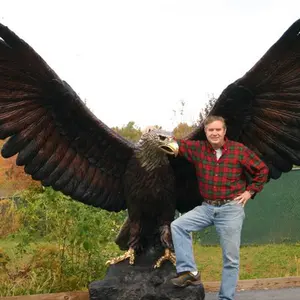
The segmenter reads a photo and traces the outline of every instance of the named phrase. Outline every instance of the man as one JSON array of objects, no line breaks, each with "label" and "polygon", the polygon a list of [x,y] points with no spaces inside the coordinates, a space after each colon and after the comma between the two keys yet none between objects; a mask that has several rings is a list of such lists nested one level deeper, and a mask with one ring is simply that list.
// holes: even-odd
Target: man
[{"label": "man", "polygon": [[[268,177],[268,168],[252,151],[242,144],[226,138],[226,125],[224,119],[219,116],[209,116],[204,123],[207,141],[178,140],[179,154],[194,164],[198,178],[199,189],[204,201],[201,205],[174,220],[171,225],[171,229],[176,257],[176,266],[178,277],[171,280],[174,285],[181,287],[191,284],[195,285],[201,283],[200,274],[197,269],[193,255],[191,232],[202,230],[211,225],[215,225],[220,238],[223,256],[223,264],[222,281],[219,293],[219,299],[233,300],[238,279],[239,269],[239,254],[241,231],[244,218],[244,206],[253,195],[261,191]],[[253,181],[248,185],[243,170],[249,171]]]}]

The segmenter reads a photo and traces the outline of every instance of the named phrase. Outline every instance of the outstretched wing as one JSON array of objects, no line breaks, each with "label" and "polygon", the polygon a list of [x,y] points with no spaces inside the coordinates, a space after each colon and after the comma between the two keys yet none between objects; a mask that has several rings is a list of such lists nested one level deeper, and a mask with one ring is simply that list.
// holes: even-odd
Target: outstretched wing
[{"label": "outstretched wing", "polygon": [[[242,77],[227,87],[222,93],[211,110],[210,115],[219,115],[225,118],[227,125],[227,135],[229,139],[241,142],[254,151],[259,157],[265,161],[270,170],[269,177],[277,180],[282,173],[290,171],[294,165],[300,165],[300,20],[297,20],[251,69]],[[185,138],[196,140],[204,140],[205,136],[203,124],[202,124]],[[185,171],[192,178],[190,165],[189,167],[186,162]],[[182,201],[189,201],[185,199],[180,199],[177,205],[182,206]],[[175,166],[176,174],[178,169],[179,163]]]},{"label": "outstretched wing", "polygon": [[112,211],[119,211],[126,208],[126,206],[122,192],[122,178],[128,162],[133,153],[134,145],[117,134],[95,117],[68,84],[60,79],[55,73],[31,47],[6,27],[0,24],[0,139],[9,138],[2,149],[2,156],[7,158],[17,154],[17,164],[25,167],[25,172],[31,175],[33,179],[41,181],[43,185],[50,186],[83,203]]}]

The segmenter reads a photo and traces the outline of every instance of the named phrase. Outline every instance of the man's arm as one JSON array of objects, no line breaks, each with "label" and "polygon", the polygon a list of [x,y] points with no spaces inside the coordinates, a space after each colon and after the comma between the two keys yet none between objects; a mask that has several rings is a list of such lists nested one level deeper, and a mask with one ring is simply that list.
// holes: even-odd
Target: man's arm
[{"label": "man's arm", "polygon": [[178,144],[179,148],[178,155],[181,155],[185,157],[188,161],[193,162],[194,160],[195,155],[195,151],[200,152],[201,150],[200,145],[200,141],[186,140],[180,139],[176,139],[176,141]]},{"label": "man's arm", "polygon": [[264,184],[267,182],[269,170],[265,163],[252,151],[249,148],[245,147],[244,149],[244,153],[242,163],[243,165],[250,174],[252,178],[252,182],[247,186],[246,190],[250,192],[250,194],[252,194],[260,192],[263,188]]}]

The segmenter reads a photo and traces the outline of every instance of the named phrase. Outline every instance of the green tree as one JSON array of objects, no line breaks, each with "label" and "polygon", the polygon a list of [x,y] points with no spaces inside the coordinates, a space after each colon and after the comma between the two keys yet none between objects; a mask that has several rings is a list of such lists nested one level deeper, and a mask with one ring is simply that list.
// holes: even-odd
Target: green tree
[{"label": "green tree", "polygon": [[142,134],[142,132],[140,128],[136,126],[134,121],[130,121],[127,125],[120,128],[118,127],[112,127],[112,129],[123,137],[133,142],[137,142],[140,138]]},{"label": "green tree", "polygon": [[194,130],[197,124],[194,124],[190,125],[186,122],[183,121],[185,113],[185,107],[186,103],[184,100],[180,100],[179,102],[179,106],[178,108],[173,110],[173,122],[177,124],[175,128],[173,129],[173,133],[176,138],[183,138],[187,135]]},{"label": "green tree", "polygon": [[211,95],[208,100],[205,107],[201,110],[199,114],[199,118],[197,122],[197,124],[201,124],[208,115],[213,107],[217,99],[217,98],[214,97],[214,95]]},{"label": "green tree", "polygon": [[196,126],[191,125],[191,126],[186,123],[180,123],[174,128],[173,133],[176,138],[182,138],[184,137],[192,131],[195,127]]},{"label": "green tree", "polygon": [[172,120],[173,125],[183,123],[183,121],[185,110],[185,101],[181,99],[179,102],[179,107],[177,109],[173,109],[173,117],[171,118]]}]

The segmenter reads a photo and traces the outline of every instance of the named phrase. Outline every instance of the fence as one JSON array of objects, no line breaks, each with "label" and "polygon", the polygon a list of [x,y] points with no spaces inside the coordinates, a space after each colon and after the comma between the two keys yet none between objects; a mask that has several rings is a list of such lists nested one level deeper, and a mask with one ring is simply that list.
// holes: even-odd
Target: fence
[{"label": "fence", "polygon": [[[258,194],[254,200],[249,200],[245,208],[246,217],[244,223],[242,233],[242,245],[277,243],[291,243],[300,242],[300,169],[295,169],[290,172],[282,175],[281,179],[275,180],[271,180],[265,187],[262,192]],[[214,245],[219,244],[219,239],[214,226],[206,229],[197,235],[202,245]]]}]

